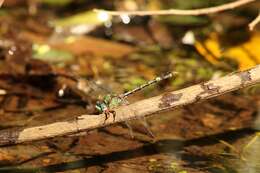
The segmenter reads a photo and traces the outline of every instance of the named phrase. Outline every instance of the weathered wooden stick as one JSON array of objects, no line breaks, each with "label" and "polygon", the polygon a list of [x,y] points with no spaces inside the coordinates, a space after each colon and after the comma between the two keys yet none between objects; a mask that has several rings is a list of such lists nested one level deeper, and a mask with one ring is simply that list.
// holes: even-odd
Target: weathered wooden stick
[{"label": "weathered wooden stick", "polygon": [[1,7],[4,1],[5,0],[0,0],[0,7]]},{"label": "weathered wooden stick", "polygon": [[116,113],[116,117],[114,122],[112,116],[104,124],[105,114],[95,115],[83,115],[79,116],[73,120],[69,121],[60,122],[39,126],[21,129],[11,129],[0,131],[0,145],[5,145],[21,143],[30,141],[34,141],[44,139],[71,134],[94,129],[135,118],[147,116],[164,110],[168,110],[180,106],[185,105],[220,95],[241,88],[255,84],[260,82],[260,64],[254,67],[245,71],[237,72],[218,79],[213,80],[172,92],[168,92],[158,96],[147,99],[141,100],[129,105],[121,106],[115,109]]},{"label": "weathered wooden stick", "polygon": [[143,11],[113,11],[98,9],[94,9],[94,11],[99,12],[104,12],[109,15],[113,16],[128,15],[146,16],[149,15],[180,15],[184,16],[191,15],[195,16],[202,15],[206,15],[221,12],[227,10],[233,9],[247,4],[253,2],[257,0],[238,0],[233,2],[232,2],[217,6],[213,7],[197,9],[186,10],[174,9],[163,10]]},{"label": "weathered wooden stick", "polygon": [[249,23],[249,27],[250,31],[253,31],[255,27],[259,22],[260,24],[260,11],[258,15],[252,22]]}]

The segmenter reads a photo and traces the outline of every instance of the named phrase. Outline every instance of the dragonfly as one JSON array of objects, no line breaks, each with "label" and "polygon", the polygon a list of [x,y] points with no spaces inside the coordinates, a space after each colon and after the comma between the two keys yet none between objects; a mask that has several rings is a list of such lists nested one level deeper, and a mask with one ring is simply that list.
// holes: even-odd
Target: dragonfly
[{"label": "dragonfly", "polygon": [[151,85],[167,79],[172,78],[175,74],[176,76],[177,72],[170,72],[161,76],[156,77],[156,78],[145,83],[144,84],[137,87],[132,90],[129,91],[122,94],[117,95],[115,94],[108,94],[103,97],[103,100],[99,101],[97,101],[95,107],[100,113],[104,113],[105,115],[105,119],[104,124],[106,121],[112,113],[113,119],[113,121],[115,121],[116,115],[116,111],[114,110],[115,108],[125,104],[128,103],[127,98],[129,96]]},{"label": "dragonfly", "polygon": [[[83,100],[89,100],[86,98],[85,97],[89,95],[93,95],[93,91],[94,92],[98,90],[101,92],[105,92],[103,98],[96,102],[95,106],[96,110],[100,112],[105,114],[105,117],[104,124],[111,114],[113,115],[113,121],[115,121],[116,113],[115,108],[124,105],[128,104],[127,97],[151,85],[170,78],[177,74],[177,72],[170,72],[160,76],[156,77],[156,78],[141,85],[129,91],[122,94],[117,95],[115,94],[111,94],[112,92],[110,88],[104,87],[99,83],[101,82],[95,82],[81,78],[76,78],[77,84],[76,88],[70,88],[74,91],[80,95],[81,95]],[[153,133],[150,131],[147,123],[145,119],[146,118],[139,119],[141,118],[138,118],[145,128],[151,137],[155,138],[154,137]],[[65,95],[65,90],[68,86],[65,85],[60,89],[58,93],[59,97],[63,97],[64,93]],[[132,127],[127,123],[129,122],[125,121],[125,125],[127,126],[130,131],[130,135],[132,138],[134,137]],[[110,94],[105,94],[105,93],[109,93]]]}]

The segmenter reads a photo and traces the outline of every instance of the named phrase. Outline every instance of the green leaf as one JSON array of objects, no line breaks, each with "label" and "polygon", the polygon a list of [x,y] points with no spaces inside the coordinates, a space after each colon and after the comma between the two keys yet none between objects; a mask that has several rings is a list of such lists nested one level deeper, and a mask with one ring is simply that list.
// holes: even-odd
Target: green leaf
[{"label": "green leaf", "polygon": [[54,49],[51,48],[47,45],[40,45],[36,44],[34,45],[33,46],[33,56],[36,60],[37,59],[45,61],[52,63],[62,63],[66,62],[71,61],[75,58],[74,57],[70,52]]},{"label": "green leaf", "polygon": [[79,13],[72,16],[57,20],[53,22],[54,25],[60,27],[72,26],[85,24],[94,25],[98,25],[103,23],[108,20],[110,20],[110,16],[106,16],[105,12],[103,15],[105,18],[106,19],[101,19],[100,17],[100,13],[95,12],[91,11],[87,11],[85,12]]}]

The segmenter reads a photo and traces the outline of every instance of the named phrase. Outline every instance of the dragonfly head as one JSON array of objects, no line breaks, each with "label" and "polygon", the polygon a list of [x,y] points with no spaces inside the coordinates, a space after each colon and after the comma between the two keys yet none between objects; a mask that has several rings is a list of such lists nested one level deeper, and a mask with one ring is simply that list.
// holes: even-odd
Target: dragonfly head
[{"label": "dragonfly head", "polygon": [[107,109],[108,109],[108,108],[105,102],[97,101],[95,107],[98,111],[102,113],[103,112]]}]

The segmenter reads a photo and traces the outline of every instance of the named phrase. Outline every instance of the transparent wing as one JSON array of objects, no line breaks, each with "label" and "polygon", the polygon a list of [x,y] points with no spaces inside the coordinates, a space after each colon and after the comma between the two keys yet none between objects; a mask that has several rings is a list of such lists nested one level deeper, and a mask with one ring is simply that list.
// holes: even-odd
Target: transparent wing
[{"label": "transparent wing", "polygon": [[83,92],[88,95],[90,95],[96,99],[101,99],[107,94],[113,93],[112,92],[112,90],[108,87],[104,87],[103,83],[102,81],[98,81],[90,80],[84,78],[80,78],[79,80],[78,78],[77,89]]}]

